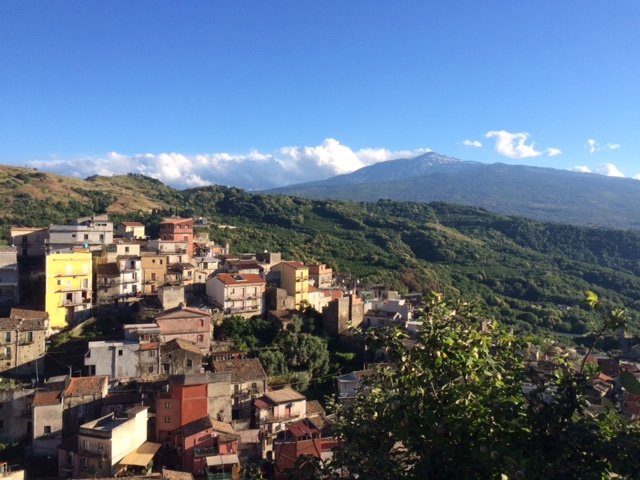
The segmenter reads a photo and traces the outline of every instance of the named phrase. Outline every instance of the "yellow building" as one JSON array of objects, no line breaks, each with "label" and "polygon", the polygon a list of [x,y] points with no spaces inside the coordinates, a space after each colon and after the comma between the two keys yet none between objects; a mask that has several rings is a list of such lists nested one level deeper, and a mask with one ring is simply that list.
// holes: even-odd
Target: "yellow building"
[{"label": "yellow building", "polygon": [[56,253],[51,253],[46,256],[46,279],[45,310],[49,315],[51,328],[60,329],[90,316],[92,304],[92,255],[90,251],[77,249],[72,252]]},{"label": "yellow building", "polygon": [[295,301],[295,308],[300,308],[303,302],[309,303],[309,268],[300,262],[289,261],[285,261],[273,267],[272,270],[280,270],[280,286],[287,291],[288,296],[294,297]]}]

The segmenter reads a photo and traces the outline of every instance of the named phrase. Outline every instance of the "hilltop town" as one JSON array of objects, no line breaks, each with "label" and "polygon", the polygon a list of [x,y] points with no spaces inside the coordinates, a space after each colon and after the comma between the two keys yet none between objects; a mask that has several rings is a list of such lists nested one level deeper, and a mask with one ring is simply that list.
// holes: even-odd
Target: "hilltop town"
[{"label": "hilltop town", "polygon": [[[286,478],[308,454],[323,462],[331,458],[338,443],[332,433],[333,414],[325,410],[326,402],[349,405],[375,370],[376,363],[387,364],[391,358],[382,351],[367,350],[364,333],[392,327],[404,332],[403,346],[413,349],[422,321],[422,293],[401,294],[338,272],[324,264],[306,264],[296,259],[284,259],[279,252],[232,253],[231,245],[209,238],[209,219],[166,217],[157,226],[158,238],[151,238],[142,222],[124,221],[114,226],[107,215],[93,215],[68,224],[36,228],[12,227],[12,246],[0,248],[0,296],[4,315],[0,320],[1,362],[0,401],[0,441],[9,446],[18,472],[29,465],[31,477],[83,478],[158,475],[168,478],[190,475],[208,480],[248,478],[249,472],[260,472],[266,478]],[[586,397],[594,414],[613,405],[630,418],[640,415],[640,394],[620,385],[620,375],[640,376],[640,347],[629,348],[625,362],[548,342],[542,346],[530,345],[523,354],[542,377],[552,375],[559,358],[569,358],[576,370],[582,358],[600,369],[590,380]],[[235,228],[231,225],[218,225],[222,230]]]},{"label": "hilltop town", "polygon": [[[401,295],[380,285],[365,285],[322,264],[307,265],[274,252],[232,254],[230,244],[219,245],[199,230],[208,220],[172,217],[159,224],[159,238],[149,238],[141,222],[123,222],[114,226],[106,215],[79,218],[71,224],[35,228],[15,227],[10,230],[13,246],[0,248],[1,300],[7,316],[0,320],[3,380],[0,384],[1,442],[26,446],[26,458],[47,458],[48,476],[83,478],[139,474],[162,467],[212,479],[239,478],[244,466],[267,460],[274,478],[281,478],[300,455],[311,454],[326,460],[335,446],[327,427],[332,418],[325,413],[323,394],[346,402],[355,395],[367,358],[357,327],[379,328],[396,325],[414,332],[419,323],[412,314],[421,301],[421,294]],[[303,338],[315,336],[326,357],[328,339],[332,340],[339,362],[316,369],[306,367],[277,372],[273,365],[262,365],[260,358],[249,358],[247,349],[216,331],[238,323],[250,324],[258,319],[275,332],[290,332]],[[324,386],[309,399],[298,390],[309,390],[309,384]],[[80,357],[67,347],[72,344],[81,349]]]}]

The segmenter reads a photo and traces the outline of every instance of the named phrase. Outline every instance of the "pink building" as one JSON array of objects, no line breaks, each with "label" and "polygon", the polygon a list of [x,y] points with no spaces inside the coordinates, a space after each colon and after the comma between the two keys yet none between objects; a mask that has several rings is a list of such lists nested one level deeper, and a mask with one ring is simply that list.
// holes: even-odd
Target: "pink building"
[{"label": "pink building", "polygon": [[196,344],[203,354],[209,353],[213,331],[213,326],[211,320],[211,316],[208,312],[194,308],[186,307],[182,304],[180,306],[166,310],[157,315],[155,320],[160,329],[160,339],[163,344],[177,338],[188,340]]}]

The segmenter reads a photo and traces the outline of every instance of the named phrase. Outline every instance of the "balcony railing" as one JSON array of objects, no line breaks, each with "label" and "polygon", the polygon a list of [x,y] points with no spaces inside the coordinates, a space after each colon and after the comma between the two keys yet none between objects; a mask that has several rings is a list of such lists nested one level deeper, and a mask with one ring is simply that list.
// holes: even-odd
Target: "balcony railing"
[{"label": "balcony railing", "polygon": [[231,480],[233,479],[233,475],[230,471],[226,473],[207,473],[207,480]]},{"label": "balcony railing", "polygon": [[203,457],[216,455],[220,454],[217,447],[207,447],[197,448],[198,447],[194,448],[194,456],[197,457]]}]

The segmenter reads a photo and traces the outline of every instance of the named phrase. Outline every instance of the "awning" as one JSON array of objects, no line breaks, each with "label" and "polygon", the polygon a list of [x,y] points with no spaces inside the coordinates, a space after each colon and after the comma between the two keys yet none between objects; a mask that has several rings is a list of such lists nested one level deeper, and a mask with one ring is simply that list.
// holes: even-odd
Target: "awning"
[{"label": "awning", "polygon": [[127,465],[145,467],[150,463],[157,451],[161,448],[161,444],[146,442],[141,445],[135,451],[128,454],[120,461],[120,465]]},{"label": "awning", "polygon": [[229,454],[227,455],[220,455],[210,456],[206,457],[207,466],[218,466],[239,464],[239,460],[237,454]]}]

